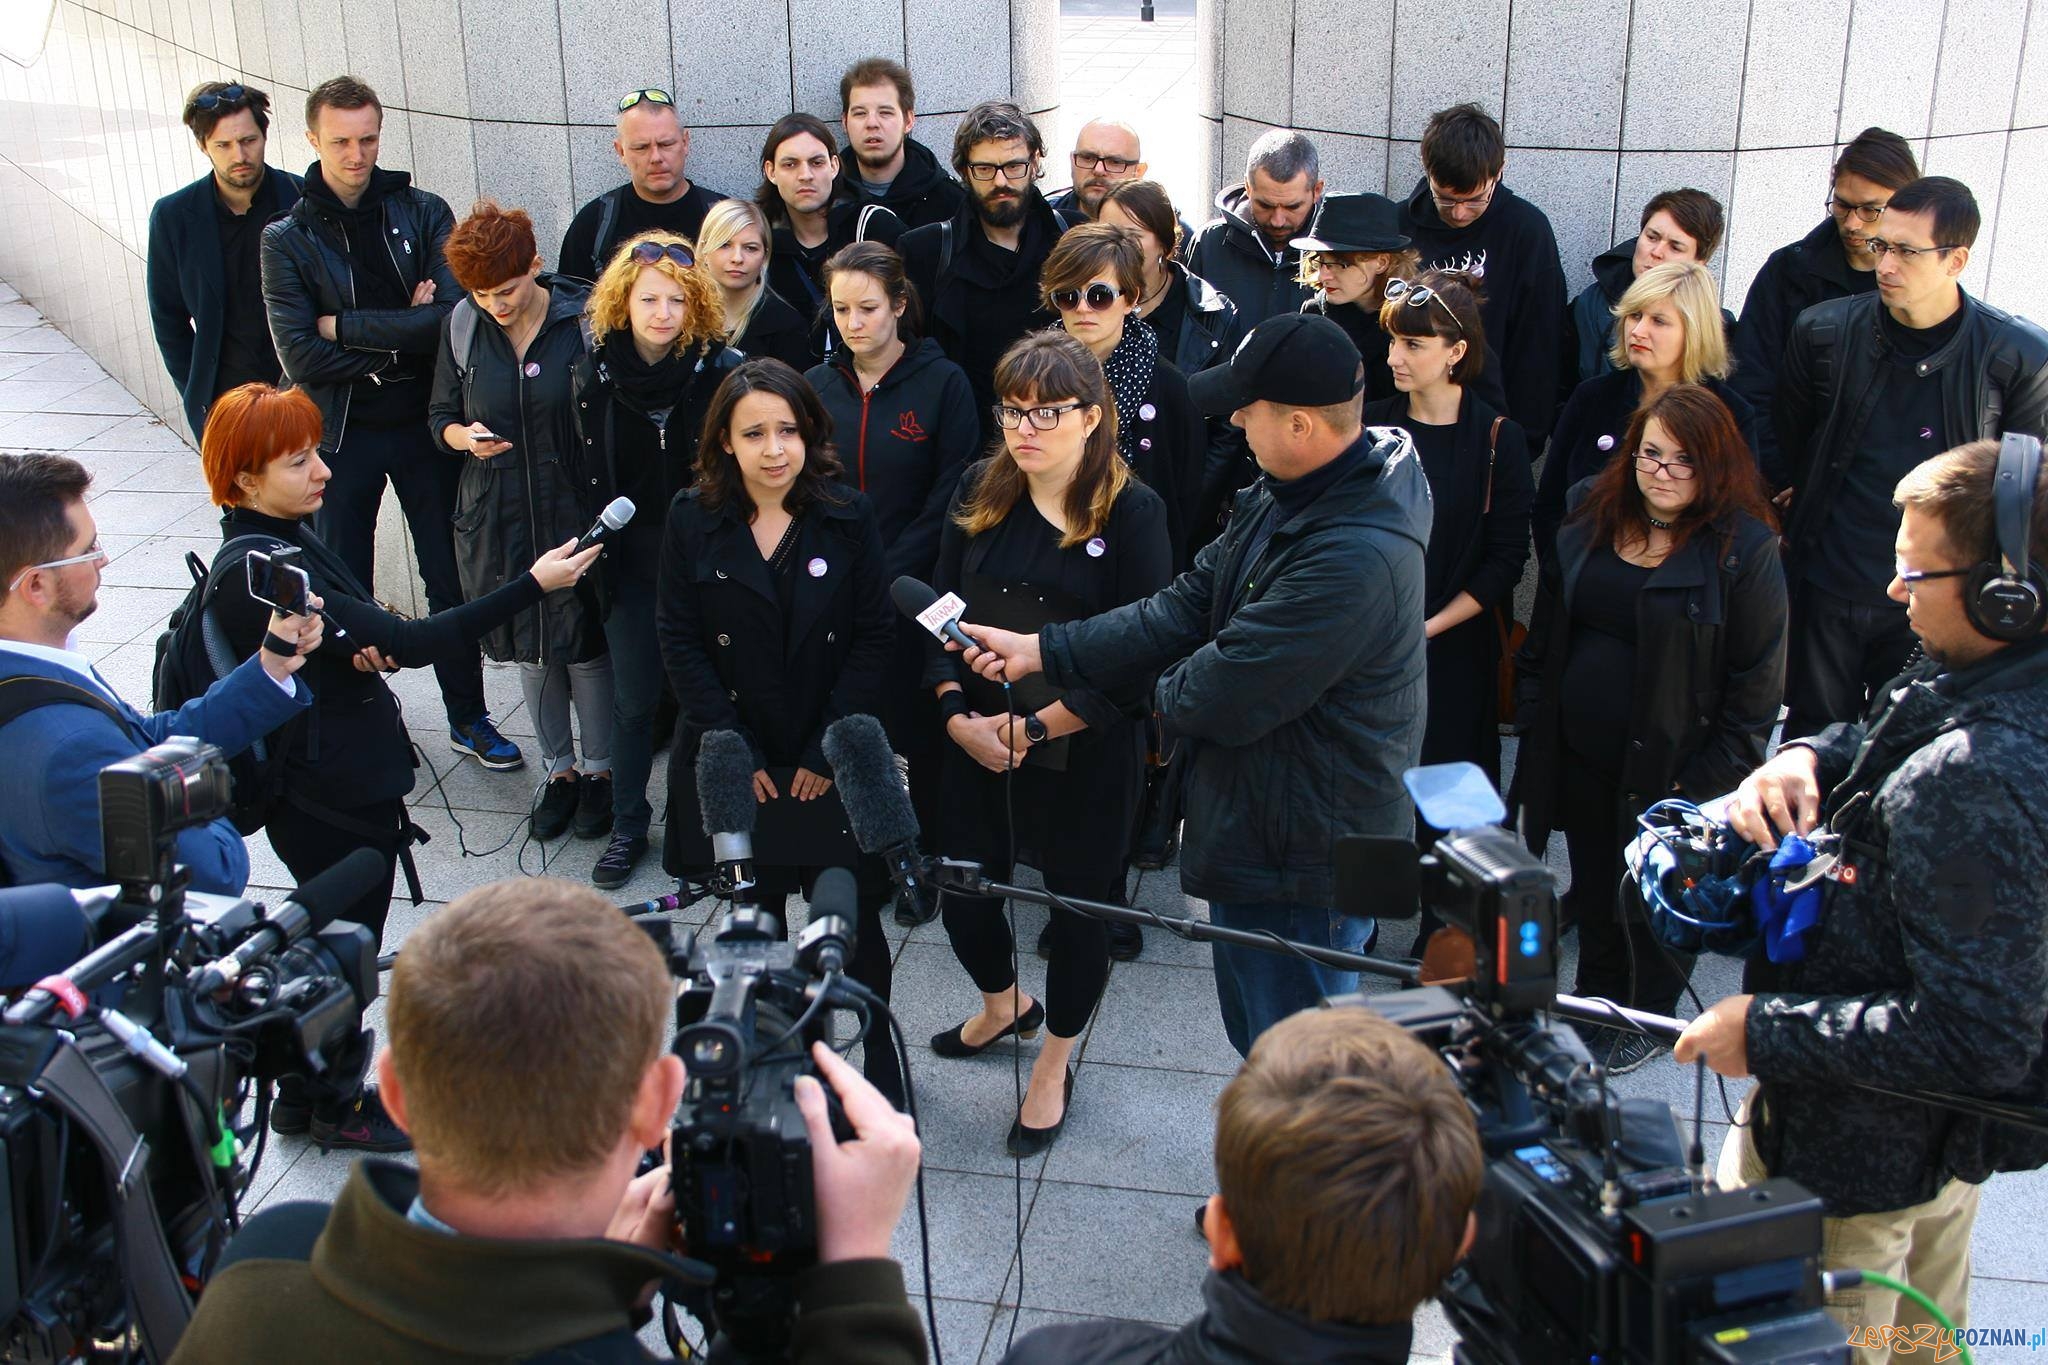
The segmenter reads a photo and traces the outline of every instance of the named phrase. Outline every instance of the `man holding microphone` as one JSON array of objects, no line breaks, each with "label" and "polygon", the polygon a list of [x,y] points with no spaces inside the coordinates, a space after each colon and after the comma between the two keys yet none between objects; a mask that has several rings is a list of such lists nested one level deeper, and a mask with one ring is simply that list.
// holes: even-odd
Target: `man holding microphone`
[{"label": "man holding microphone", "polygon": [[[1152,596],[1088,620],[1052,625],[1031,636],[960,623],[983,647],[966,651],[967,662],[986,676],[1016,679],[1042,670],[1055,686],[1107,688],[1157,674],[1154,704],[1190,764],[1181,875],[1184,892],[1207,899],[1216,924],[1357,953],[1371,947],[1376,922],[1334,910],[1334,848],[1342,834],[1412,835],[1414,815],[1400,775],[1418,760],[1424,721],[1423,553],[1432,517],[1426,478],[1409,443],[1396,433],[1381,441],[1361,425],[1363,369],[1359,353],[1335,322],[1293,313],[1260,324],[1230,361],[1188,379],[1195,405],[1242,428],[1264,477],[1237,496],[1226,531],[1199,554],[1192,569]],[[1225,1031],[1241,1055],[1269,1025],[1328,996],[1357,990],[1357,976],[1284,954],[1217,944],[1212,948]]]}]

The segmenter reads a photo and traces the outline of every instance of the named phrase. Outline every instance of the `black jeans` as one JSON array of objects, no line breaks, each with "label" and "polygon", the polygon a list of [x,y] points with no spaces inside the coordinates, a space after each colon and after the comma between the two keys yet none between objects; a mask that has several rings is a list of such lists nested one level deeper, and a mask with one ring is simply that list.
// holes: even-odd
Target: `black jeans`
[{"label": "black jeans", "polygon": [[[463,459],[436,448],[424,421],[391,429],[348,427],[343,446],[325,456],[332,475],[315,521],[316,531],[366,587],[374,591],[374,540],[377,517],[387,479],[396,490],[411,536],[430,611],[439,612],[461,605],[464,599],[457,571],[451,524]],[[486,715],[481,653],[473,650],[464,658],[434,665],[450,726],[467,727]]]},{"label": "black jeans", "polygon": [[1624,852],[1630,837],[1618,818],[1619,790],[1614,779],[1588,766],[1568,751],[1562,753],[1558,796],[1571,871],[1571,888],[1566,898],[1575,910],[1579,937],[1579,960],[1573,995],[1602,997],[1626,1006],[1671,1015],[1691,973],[1693,956],[1660,945],[1653,934],[1637,891],[1621,885]]},{"label": "black jeans", "polygon": [[375,888],[338,917],[363,925],[381,942],[393,892],[403,801],[395,799],[355,808],[339,808],[343,814],[366,825],[391,831],[388,842],[373,842],[353,832],[344,831],[288,802],[280,803],[264,825],[271,846],[299,884],[328,869],[358,848],[373,847],[386,858],[382,886]]},{"label": "black jeans", "polygon": [[[845,974],[886,1001],[890,1000],[893,971],[891,951],[882,926],[881,909],[893,901],[893,884],[881,859],[864,855],[855,866],[858,914],[855,940]],[[863,1074],[898,1109],[905,1108],[902,1073],[887,1020],[877,1015],[863,1047]],[[787,933],[784,896],[770,894],[759,897],[761,907],[777,916]],[[803,883],[807,898],[815,881],[816,869],[807,869]],[[716,931],[715,917],[710,930]]]},{"label": "black jeans", "polygon": [[655,632],[655,590],[651,570],[644,573],[630,562],[623,562],[610,581],[611,603],[604,627],[612,663],[613,705],[612,755],[615,834],[643,838],[649,834],[652,812],[647,790],[653,759],[652,731],[665,675]]},{"label": "black jeans", "polygon": [[1917,644],[1904,607],[1888,601],[1882,604],[1852,602],[1807,583],[1797,583],[1790,596],[1786,698],[1788,710],[1782,737],[1787,740],[1814,734],[1834,722],[1859,720],[1877,690],[1904,669]]}]

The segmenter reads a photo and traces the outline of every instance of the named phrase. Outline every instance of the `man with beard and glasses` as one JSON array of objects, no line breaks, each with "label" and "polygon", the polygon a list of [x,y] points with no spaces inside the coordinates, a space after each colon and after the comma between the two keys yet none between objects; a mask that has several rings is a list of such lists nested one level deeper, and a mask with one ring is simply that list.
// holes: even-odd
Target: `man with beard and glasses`
[{"label": "man with beard and glasses", "polygon": [[266,92],[251,86],[214,81],[201,84],[188,95],[181,118],[212,165],[209,174],[158,201],[150,214],[146,275],[152,325],[163,361],[182,398],[193,438],[202,434],[207,411],[218,395],[246,382],[276,383],[282,372],[264,315],[260,273],[260,239],[263,226],[295,205],[301,191],[299,178],[265,166],[270,101]]},{"label": "man with beard and glasses", "polygon": [[968,197],[958,182],[946,173],[930,150],[909,136],[916,122],[914,86],[908,69],[891,59],[873,56],[849,66],[840,83],[842,121],[849,141],[839,159],[839,193],[887,207],[908,229],[943,222],[958,213]]},{"label": "man with beard and glasses", "polygon": [[654,87],[630,91],[619,100],[613,149],[628,172],[629,181],[596,197],[580,209],[564,234],[555,272],[595,282],[617,247],[649,229],[672,232],[694,241],[710,208],[726,196],[689,180],[684,172],[691,138],[670,93]]},{"label": "man with beard and glasses", "polygon": [[1248,151],[1245,182],[1224,189],[1214,201],[1220,216],[1200,228],[1184,255],[1189,271],[1210,283],[1236,305],[1241,321],[1248,329],[1271,317],[1298,312],[1314,291],[1299,280],[1299,252],[1291,243],[1308,229],[1324,191],[1316,146],[1302,133],[1274,128],[1258,138]]},{"label": "man with beard and glasses", "polygon": [[905,233],[898,245],[907,272],[927,310],[930,333],[970,380],[983,427],[983,445],[999,439],[992,413],[996,400],[993,378],[996,362],[1008,347],[1027,332],[1047,327],[1054,321],[1040,297],[1039,272],[1055,242],[1071,223],[1050,206],[1038,189],[1044,145],[1040,131],[1019,106],[1006,100],[978,103],[964,115],[954,140],[953,164],[968,186],[968,202],[953,218]]},{"label": "man with beard and glasses", "polygon": [[[1119,119],[1097,118],[1084,125],[1077,135],[1071,161],[1074,179],[1072,187],[1050,198],[1051,206],[1071,223],[1096,221],[1105,198],[1113,187],[1145,179],[1149,164],[1143,159],[1139,134],[1134,126]],[[1174,215],[1181,243],[1193,240],[1193,229],[1178,214]]]}]

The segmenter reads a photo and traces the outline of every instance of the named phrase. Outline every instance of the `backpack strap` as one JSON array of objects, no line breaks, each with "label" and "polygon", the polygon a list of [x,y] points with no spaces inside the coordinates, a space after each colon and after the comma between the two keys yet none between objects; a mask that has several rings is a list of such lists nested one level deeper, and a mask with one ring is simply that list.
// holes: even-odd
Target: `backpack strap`
[{"label": "backpack strap", "polygon": [[884,211],[884,206],[879,203],[872,203],[862,207],[857,218],[855,231],[852,241],[863,242],[867,240],[867,233],[870,221],[877,212]]},{"label": "backpack strap", "polygon": [[0,728],[23,715],[46,706],[63,704],[80,705],[99,711],[126,729],[128,724],[117,708],[95,690],[62,680],[26,674],[0,678]]},{"label": "backpack strap", "polygon": [[933,279],[934,294],[948,276],[954,253],[954,236],[952,219],[948,219],[941,222],[940,250],[937,270]]},{"label": "backpack strap", "polygon": [[599,197],[600,210],[593,241],[594,274],[601,277],[607,263],[607,244],[617,220],[622,193],[630,189],[630,183]]}]

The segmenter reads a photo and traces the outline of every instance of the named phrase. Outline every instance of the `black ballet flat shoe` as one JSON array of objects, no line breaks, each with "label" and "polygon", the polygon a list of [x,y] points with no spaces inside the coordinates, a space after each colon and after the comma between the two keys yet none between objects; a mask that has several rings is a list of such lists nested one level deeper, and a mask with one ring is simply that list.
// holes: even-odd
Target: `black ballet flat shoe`
[{"label": "black ballet flat shoe", "polygon": [[933,1036],[930,1043],[932,1051],[940,1056],[950,1058],[969,1058],[977,1055],[1014,1032],[1022,1041],[1035,1039],[1044,1023],[1045,1013],[1043,1000],[1036,1001],[1009,1025],[981,1045],[966,1044],[963,1038],[965,1023],[952,1029]]},{"label": "black ballet flat shoe", "polygon": [[1034,1156],[1048,1149],[1058,1137],[1070,1113],[1075,1076],[1074,1069],[1068,1068],[1065,1075],[1063,1110],[1060,1121],[1046,1128],[1033,1128],[1022,1124],[1021,1117],[1014,1122],[1006,1140],[1006,1149],[1013,1158],[1024,1159]]}]

